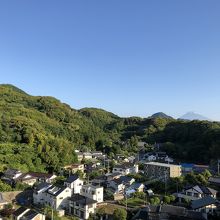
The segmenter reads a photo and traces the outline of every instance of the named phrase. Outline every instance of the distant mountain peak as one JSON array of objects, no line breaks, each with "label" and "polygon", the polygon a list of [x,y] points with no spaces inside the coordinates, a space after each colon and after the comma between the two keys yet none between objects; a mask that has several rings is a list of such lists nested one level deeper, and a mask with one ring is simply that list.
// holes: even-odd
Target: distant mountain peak
[{"label": "distant mountain peak", "polygon": [[158,112],[149,117],[154,118],[161,118],[174,119],[172,117],[162,112]]},{"label": "distant mountain peak", "polygon": [[192,111],[191,111],[189,112],[188,112],[179,118],[179,119],[188,120],[198,120],[202,121],[204,120],[211,121],[210,119],[200,114],[196,113]]}]

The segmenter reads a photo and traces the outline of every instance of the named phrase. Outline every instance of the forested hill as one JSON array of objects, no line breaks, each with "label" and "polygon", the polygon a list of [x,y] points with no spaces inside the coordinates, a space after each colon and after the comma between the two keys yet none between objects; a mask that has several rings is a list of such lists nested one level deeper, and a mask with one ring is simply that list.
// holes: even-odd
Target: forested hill
[{"label": "forested hill", "polygon": [[[191,161],[208,162],[212,159],[220,158],[220,123],[204,121],[193,121],[191,122],[158,117],[154,118],[141,118],[137,117],[121,118],[114,114],[100,109],[90,108],[86,108],[79,110],[74,109],[67,105],[52,97],[32,96],[17,88],[11,85],[0,85],[0,171],[8,166],[18,168],[24,171],[49,171],[58,170],[62,165],[77,161],[73,149],[86,148],[101,150],[105,147],[105,151],[112,155],[116,153],[124,153],[137,151],[137,140],[142,140],[152,144],[156,142],[161,144],[162,147],[177,158]],[[122,146],[125,142],[127,147]]]}]

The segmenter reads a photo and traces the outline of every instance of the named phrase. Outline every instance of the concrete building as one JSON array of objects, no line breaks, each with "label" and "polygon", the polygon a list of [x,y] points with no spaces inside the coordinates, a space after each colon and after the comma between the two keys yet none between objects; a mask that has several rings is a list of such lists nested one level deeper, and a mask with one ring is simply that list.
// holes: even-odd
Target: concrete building
[{"label": "concrete building", "polygon": [[96,208],[97,204],[97,201],[94,200],[86,197],[79,194],[74,194],[69,200],[69,214],[72,215],[79,217],[81,219],[88,219],[90,215],[91,214],[95,213]]},{"label": "concrete building", "polygon": [[83,182],[84,181],[80,179],[78,175],[74,174],[76,175],[73,175],[67,178],[67,180],[65,180],[64,185],[65,186],[71,188],[72,192],[72,194],[75,194],[80,193],[80,192],[82,188]]},{"label": "concrete building", "polygon": [[178,177],[181,176],[181,166],[179,165],[168,164],[164,163],[152,162],[147,162],[149,163],[145,163],[144,167],[144,171],[147,177],[153,178],[157,178],[163,180],[166,178]]},{"label": "concrete building", "polygon": [[81,195],[89,198],[98,202],[99,203],[103,202],[103,187],[98,186],[94,186],[89,184],[90,185],[83,185],[81,191],[80,195],[81,193]]}]

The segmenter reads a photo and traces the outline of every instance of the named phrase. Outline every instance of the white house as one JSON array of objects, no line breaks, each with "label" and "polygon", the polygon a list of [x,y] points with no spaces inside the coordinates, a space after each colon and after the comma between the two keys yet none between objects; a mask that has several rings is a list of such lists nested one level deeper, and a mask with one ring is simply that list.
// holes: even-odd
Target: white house
[{"label": "white house", "polygon": [[30,186],[32,186],[37,182],[37,178],[27,173],[21,175],[15,179],[16,182],[20,182],[24,184],[26,184]]},{"label": "white house", "polygon": [[84,196],[94,200],[98,202],[99,203],[103,202],[103,187],[98,186],[94,186],[89,184],[90,185],[83,185],[81,191],[81,193],[80,194]]},{"label": "white house", "polygon": [[69,214],[72,215],[79,217],[81,219],[88,219],[90,214],[91,214],[95,213],[96,207],[98,202],[92,199],[79,194],[74,194],[69,200]]},{"label": "white house", "polygon": [[83,183],[83,180],[80,179],[78,175],[73,175],[68,178],[67,179],[64,183],[64,186],[68,187],[72,190],[72,194],[76,194],[81,192],[82,187]]},{"label": "white house", "polygon": [[33,203],[37,205],[44,205],[45,203],[45,197],[46,197],[45,193],[52,185],[48,183],[42,183],[38,185],[34,188],[33,195]]},{"label": "white house", "polygon": [[121,173],[123,175],[134,174],[138,173],[138,164],[126,163],[122,164],[119,164],[114,166],[113,171],[113,173]]},{"label": "white house", "polygon": [[152,161],[156,161],[157,159],[158,158],[154,155],[147,155],[146,158],[147,161],[151,162]]},{"label": "white house", "polygon": [[12,215],[13,215],[13,219],[16,220],[45,220],[45,215],[42,214],[28,208],[22,207],[21,207],[15,211],[14,212]]},{"label": "white house", "polygon": [[60,210],[64,209],[68,207],[68,198],[71,197],[72,191],[69,187],[63,187],[51,186],[45,193],[45,200],[46,204],[52,207],[56,210]]},{"label": "white house", "polygon": [[125,188],[125,186],[122,181],[119,180],[119,179],[115,179],[111,181],[110,180],[109,187],[113,189],[114,189],[114,193],[123,193]]},{"label": "white house", "polygon": [[194,185],[196,186],[185,188],[181,193],[177,193],[173,194],[179,199],[180,203],[182,199],[186,199],[191,201],[200,199],[206,197],[211,197],[215,199],[216,197],[217,191],[211,188],[204,186]]},{"label": "white house", "polygon": [[110,180],[109,187],[110,187],[115,190],[115,193],[123,193],[126,187],[130,187],[135,181],[135,179],[131,177],[125,176],[121,176],[120,178],[112,180],[111,182]]},{"label": "white house", "polygon": [[210,196],[214,198],[216,198],[217,191],[211,188],[204,186],[194,185],[196,186],[190,187],[188,188],[183,191],[184,194],[190,196],[198,198],[207,197],[205,196]]},{"label": "white house", "polygon": [[71,197],[72,191],[70,188],[65,186],[61,187],[50,185],[47,183],[42,183],[42,185],[35,188],[34,191],[33,196],[33,200],[34,204],[45,205],[43,206],[48,205],[52,207],[52,208],[56,210],[60,210],[64,209],[68,207],[68,198]]},{"label": "white house", "polygon": [[32,172],[28,172],[27,175],[29,175],[37,179],[38,182],[43,182],[52,183],[54,181],[57,176],[54,174],[48,173]]}]

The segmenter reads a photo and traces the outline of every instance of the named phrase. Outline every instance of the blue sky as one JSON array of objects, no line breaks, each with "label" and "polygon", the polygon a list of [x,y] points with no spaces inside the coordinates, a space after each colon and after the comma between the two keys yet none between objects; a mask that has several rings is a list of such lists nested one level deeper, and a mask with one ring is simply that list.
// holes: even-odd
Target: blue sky
[{"label": "blue sky", "polygon": [[0,82],[13,84],[33,95],[44,95],[55,96],[63,102],[70,104],[73,108],[92,107],[104,108],[121,116],[128,116],[135,115],[144,117],[159,111],[178,117],[188,111],[194,111],[216,120],[220,120],[220,0],[214,0],[135,0],[111,0],[107,1],[99,0],[86,1],[80,0],[34,0],[22,0],[16,1],[6,0],[0,2]]}]

